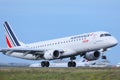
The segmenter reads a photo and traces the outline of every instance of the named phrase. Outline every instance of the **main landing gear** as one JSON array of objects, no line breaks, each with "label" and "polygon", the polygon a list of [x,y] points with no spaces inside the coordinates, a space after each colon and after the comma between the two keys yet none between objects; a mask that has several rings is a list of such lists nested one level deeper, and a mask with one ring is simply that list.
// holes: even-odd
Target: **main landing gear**
[{"label": "main landing gear", "polygon": [[49,67],[50,63],[47,61],[42,61],[41,63],[41,67]]},{"label": "main landing gear", "polygon": [[[76,58],[77,57],[73,56],[71,57],[70,58],[71,61],[68,62],[68,67],[76,67],[76,62],[72,60],[75,60]],[[41,67],[49,67],[50,64],[49,61],[42,61],[41,63]]]},{"label": "main landing gear", "polygon": [[76,62],[72,60],[75,60],[76,58],[77,57],[73,56],[71,57],[70,58],[71,61],[68,62],[68,67],[76,67]]},{"label": "main landing gear", "polygon": [[72,61],[69,61],[68,63],[68,67],[76,67],[76,62]]}]

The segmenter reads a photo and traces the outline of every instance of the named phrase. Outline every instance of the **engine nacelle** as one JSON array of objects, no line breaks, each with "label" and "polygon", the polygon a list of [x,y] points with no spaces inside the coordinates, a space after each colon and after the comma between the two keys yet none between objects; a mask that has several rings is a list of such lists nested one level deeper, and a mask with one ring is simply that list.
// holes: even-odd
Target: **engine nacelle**
[{"label": "engine nacelle", "polygon": [[60,55],[60,51],[56,50],[49,50],[45,52],[44,57],[46,60],[54,59],[59,58],[61,54]]},{"label": "engine nacelle", "polygon": [[96,52],[90,52],[85,54],[84,58],[88,60],[88,61],[97,60],[100,56],[100,52],[98,51],[94,51]]}]

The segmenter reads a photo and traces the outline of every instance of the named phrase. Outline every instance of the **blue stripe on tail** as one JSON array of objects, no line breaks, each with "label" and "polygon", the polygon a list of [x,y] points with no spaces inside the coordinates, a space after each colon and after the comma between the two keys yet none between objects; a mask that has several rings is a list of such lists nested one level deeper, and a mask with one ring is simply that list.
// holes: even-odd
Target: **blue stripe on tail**
[{"label": "blue stripe on tail", "polygon": [[[6,26],[9,32],[8,35],[10,33],[9,37],[10,36],[10,34],[13,39],[16,45],[17,46],[21,46],[14,34],[9,25],[6,21],[5,23],[5,27]],[[6,31],[7,31],[7,30],[6,29]],[[11,40],[12,40],[12,39],[11,38]]]},{"label": "blue stripe on tail", "polygon": [[16,45],[11,36],[8,30],[4,24],[5,32],[6,30],[7,34],[6,37],[8,35],[9,38],[13,45],[16,46]]}]

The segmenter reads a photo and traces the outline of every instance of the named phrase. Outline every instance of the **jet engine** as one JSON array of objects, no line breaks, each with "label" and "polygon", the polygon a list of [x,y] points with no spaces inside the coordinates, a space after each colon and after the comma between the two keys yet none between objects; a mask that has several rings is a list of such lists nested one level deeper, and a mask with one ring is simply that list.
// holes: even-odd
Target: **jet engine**
[{"label": "jet engine", "polygon": [[56,50],[49,50],[45,52],[44,57],[46,60],[55,59],[59,58],[61,54],[60,51]]},{"label": "jet engine", "polygon": [[97,60],[100,56],[100,52],[98,51],[94,51],[96,52],[90,52],[85,54],[84,58],[88,60],[88,61]]}]

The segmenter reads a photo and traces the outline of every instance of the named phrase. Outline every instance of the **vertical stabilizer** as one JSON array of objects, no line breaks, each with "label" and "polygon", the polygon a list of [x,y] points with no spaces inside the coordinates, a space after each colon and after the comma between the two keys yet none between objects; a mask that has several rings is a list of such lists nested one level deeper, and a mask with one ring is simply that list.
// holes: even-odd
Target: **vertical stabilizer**
[{"label": "vertical stabilizer", "polygon": [[18,39],[10,26],[6,20],[4,23],[4,27],[6,34],[5,33],[6,38],[6,42],[9,48],[20,46],[21,46],[21,45]]}]

